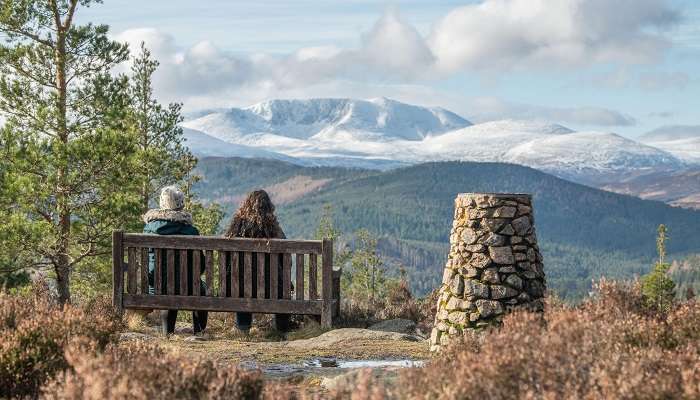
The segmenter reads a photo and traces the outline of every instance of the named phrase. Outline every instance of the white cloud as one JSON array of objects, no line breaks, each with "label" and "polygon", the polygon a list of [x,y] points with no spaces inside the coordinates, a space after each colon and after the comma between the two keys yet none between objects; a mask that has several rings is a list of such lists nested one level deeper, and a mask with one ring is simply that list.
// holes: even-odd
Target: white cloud
[{"label": "white cloud", "polygon": [[[313,88],[329,88],[336,82],[355,82],[359,87],[366,83],[389,85],[415,84],[445,77],[457,72],[470,71],[485,74],[523,68],[545,69],[588,65],[597,62],[610,62],[622,65],[656,60],[670,44],[663,31],[676,22],[679,15],[663,0],[485,0],[477,4],[458,7],[436,22],[427,37],[422,35],[394,11],[389,11],[377,21],[373,28],[360,36],[359,45],[353,49],[328,46],[302,48],[287,54],[234,54],[220,50],[211,41],[204,41],[187,48],[179,47],[171,35],[152,28],[131,29],[119,34],[116,39],[129,42],[134,50],[144,40],[162,65],[155,77],[156,93],[165,101],[184,101],[186,105],[211,103],[244,98],[258,98],[260,92],[276,98],[297,92],[311,92]],[[567,110],[568,119],[602,120],[600,110]],[[631,120],[610,114],[607,124],[629,124]]]},{"label": "white cloud", "polygon": [[565,66],[588,65],[597,62],[641,63],[655,61],[671,44],[662,31],[678,22],[680,16],[663,0],[488,0],[481,3],[457,8],[436,24],[429,39],[433,51],[437,58],[441,70],[454,71],[467,67],[483,70],[499,70],[522,67]]},{"label": "white cloud", "polygon": [[542,120],[567,124],[572,124],[576,127],[583,126],[630,126],[636,124],[636,120],[632,117],[611,109],[596,107],[551,107],[507,102],[500,99],[489,97],[481,97],[473,100],[470,104],[473,113],[467,116],[475,122],[482,122],[507,118],[534,120]]}]

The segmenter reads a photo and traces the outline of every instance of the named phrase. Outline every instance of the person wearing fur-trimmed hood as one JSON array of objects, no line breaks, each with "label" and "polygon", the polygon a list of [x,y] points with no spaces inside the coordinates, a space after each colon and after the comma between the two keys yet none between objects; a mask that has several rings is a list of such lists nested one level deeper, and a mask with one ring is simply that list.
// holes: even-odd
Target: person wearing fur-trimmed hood
[{"label": "person wearing fur-trimmed hood", "polygon": [[[198,229],[194,226],[191,214],[184,210],[185,200],[184,193],[175,186],[166,186],[161,191],[159,201],[159,208],[148,210],[143,216],[144,225],[143,233],[162,235],[199,235]],[[173,334],[178,310],[162,310],[161,315],[162,330],[164,334]],[[193,330],[195,334],[202,332],[206,328],[208,313],[205,311],[193,311]],[[154,281],[156,259],[155,252],[151,249],[149,253],[148,273],[149,289],[149,294],[155,294]],[[165,253],[160,256],[162,276],[161,287],[167,287],[167,270]],[[193,252],[188,249],[187,259],[188,276],[192,276],[193,260]],[[175,257],[175,274],[174,281],[179,283],[180,277],[179,257]],[[200,293],[206,293],[206,286],[200,277]],[[188,294],[193,292],[193,281],[188,280]],[[174,294],[179,295],[180,287],[176,285]]]}]

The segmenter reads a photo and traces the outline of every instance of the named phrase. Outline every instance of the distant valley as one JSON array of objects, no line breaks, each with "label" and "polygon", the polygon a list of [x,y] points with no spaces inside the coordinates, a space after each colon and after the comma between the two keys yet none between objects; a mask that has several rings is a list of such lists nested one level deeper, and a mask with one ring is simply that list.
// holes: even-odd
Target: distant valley
[{"label": "distant valley", "polygon": [[234,158],[203,158],[197,170],[205,178],[194,188],[204,199],[222,203],[230,214],[246,192],[256,188],[266,188],[273,195],[285,231],[292,237],[313,237],[324,204],[332,204],[337,226],[346,236],[364,227],[381,237],[380,248],[392,266],[405,265],[417,293],[424,293],[437,285],[446,256],[454,199],[457,193],[471,191],[526,192],[534,194],[537,229],[545,258],[550,287],[563,298],[578,299],[587,293],[592,279],[602,276],[629,277],[647,272],[655,252],[655,229],[661,222],[668,225],[671,238],[668,251],[674,256],[700,252],[700,240],[696,233],[700,220],[700,212],[671,207],[662,203],[608,192],[563,180],[527,167],[498,163],[452,162],[429,163],[383,171],[334,167],[310,167],[274,160]]}]

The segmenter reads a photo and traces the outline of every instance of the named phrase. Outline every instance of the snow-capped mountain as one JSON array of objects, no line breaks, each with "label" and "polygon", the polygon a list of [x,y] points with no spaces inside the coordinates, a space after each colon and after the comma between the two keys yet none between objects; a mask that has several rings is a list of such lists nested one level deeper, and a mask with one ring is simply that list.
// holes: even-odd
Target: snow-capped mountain
[{"label": "snow-capped mountain", "polygon": [[565,135],[558,135],[532,140],[514,147],[505,154],[504,161],[528,166],[571,179],[585,181],[589,183],[602,183],[608,180],[618,180],[623,177],[634,176],[648,172],[677,170],[683,167],[683,163],[671,154],[662,150],[636,142],[613,133],[591,132],[576,132]]},{"label": "snow-capped mountain", "polygon": [[384,98],[367,100],[337,99],[283,100],[273,100],[260,103],[246,108],[232,108],[226,111],[212,113],[184,123],[183,126],[201,131],[223,140],[230,141],[255,143],[260,141],[261,137],[274,135],[294,139],[346,139],[353,138],[359,140],[389,140],[393,139],[420,140],[426,137],[471,125],[470,122],[451,112],[440,108],[427,108],[415,106]]},{"label": "snow-capped mountain", "polygon": [[297,160],[286,155],[254,147],[225,142],[199,131],[187,128],[183,128],[183,135],[185,139],[185,144],[197,155],[201,157],[232,157],[255,158],[265,158],[274,159],[291,162],[296,162]]},{"label": "snow-capped mountain", "polygon": [[640,137],[640,141],[646,144],[665,150],[686,162],[696,164],[700,164],[700,126],[682,126],[668,126],[659,128]]},{"label": "snow-capped mountain", "polygon": [[[577,132],[560,125],[534,121],[501,120],[472,125],[468,120],[444,109],[419,107],[383,98],[368,100],[338,99],[272,100],[249,107],[215,111],[184,123],[185,127],[197,130],[225,142],[285,155],[307,164],[358,166],[384,168],[394,165],[446,160],[510,162],[529,166],[572,180],[592,184],[606,184],[614,180],[653,172],[677,170],[685,163],[669,152],[610,133],[596,132]],[[191,146],[197,154],[197,145]]]}]

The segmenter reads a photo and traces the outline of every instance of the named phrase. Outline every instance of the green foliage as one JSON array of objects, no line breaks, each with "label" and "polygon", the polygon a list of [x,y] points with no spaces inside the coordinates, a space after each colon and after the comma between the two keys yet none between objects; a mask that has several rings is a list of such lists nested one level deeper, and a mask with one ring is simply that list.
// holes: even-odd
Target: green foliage
[{"label": "green foliage", "polygon": [[153,97],[152,76],[160,63],[152,58],[150,52],[142,42],[139,54],[133,58],[129,89],[132,113],[136,124],[137,144],[138,152],[136,156],[140,165],[139,174],[141,189],[142,212],[149,208],[152,199],[157,196],[157,192],[164,186],[184,180],[196,165],[196,161],[185,146],[182,128],[178,124],[182,121],[181,112],[181,104],[171,103],[165,108]]},{"label": "green foliage", "polygon": [[382,258],[377,251],[377,239],[368,230],[360,230],[355,233],[353,250],[349,254],[347,262],[347,267],[343,271],[342,281],[343,287],[342,291],[350,298],[362,300],[370,303],[374,301],[378,298],[386,295],[389,285],[390,280],[386,275],[386,269]]},{"label": "green foliage", "polygon": [[647,306],[659,310],[668,310],[672,305],[675,294],[675,284],[668,274],[670,264],[665,263],[666,247],[666,228],[663,224],[658,227],[657,248],[659,258],[652,271],[641,278],[641,290]]},{"label": "green foliage", "polygon": [[111,229],[125,227],[136,220],[138,211],[134,175],[136,167],[131,156],[135,149],[129,115],[128,83],[126,77],[112,75],[112,69],[128,58],[128,46],[109,40],[107,27],[102,25],[74,25],[77,9],[94,3],[88,0],[62,0],[46,2],[7,0],[0,5],[0,33],[5,38],[0,47],[0,113],[7,118],[0,140],[4,160],[3,189],[10,190],[2,196],[8,198],[15,231],[9,241],[1,245],[13,250],[12,268],[29,267],[50,267],[55,273],[60,301],[70,301],[70,274],[76,266],[93,258],[108,254]]},{"label": "green foliage", "polygon": [[329,239],[336,241],[340,238],[341,232],[336,228],[333,219],[333,208],[331,204],[324,204],[322,214],[319,221],[315,236],[316,240]]}]

